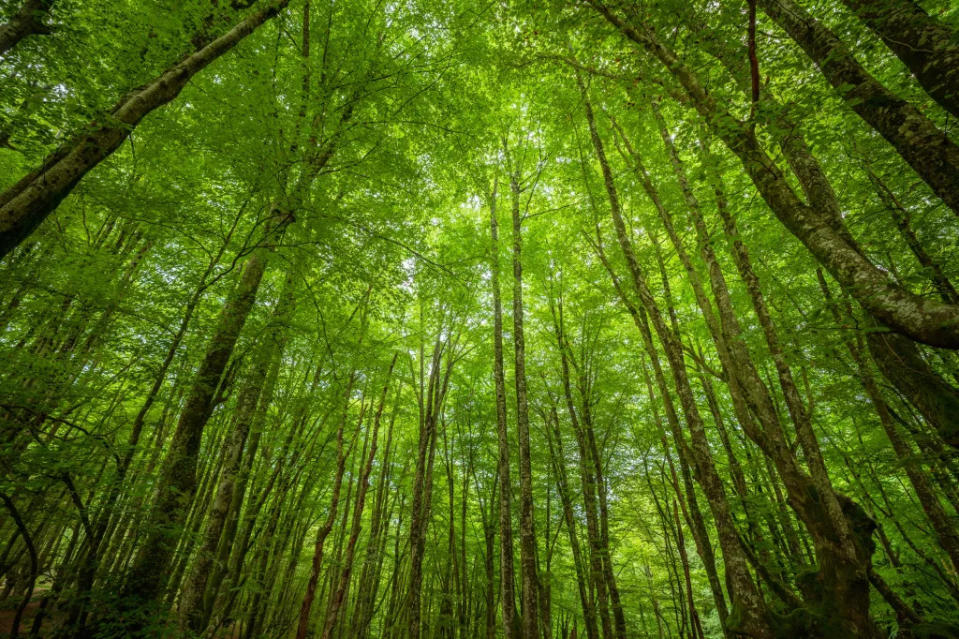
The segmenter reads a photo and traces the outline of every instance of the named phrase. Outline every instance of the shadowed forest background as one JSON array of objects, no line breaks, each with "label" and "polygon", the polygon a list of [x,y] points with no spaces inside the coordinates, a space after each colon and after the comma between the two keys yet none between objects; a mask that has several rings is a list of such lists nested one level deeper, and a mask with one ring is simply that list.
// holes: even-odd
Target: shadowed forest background
[{"label": "shadowed forest background", "polygon": [[939,639],[959,636],[959,7],[943,0],[0,0],[0,636],[68,639],[149,638],[326,639]]}]

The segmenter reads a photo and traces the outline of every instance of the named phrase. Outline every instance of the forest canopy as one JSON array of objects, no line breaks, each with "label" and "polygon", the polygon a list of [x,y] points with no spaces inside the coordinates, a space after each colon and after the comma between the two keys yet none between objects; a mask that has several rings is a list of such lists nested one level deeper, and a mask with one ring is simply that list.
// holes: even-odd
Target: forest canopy
[{"label": "forest canopy", "polygon": [[935,0],[0,0],[0,636],[69,639],[149,638],[326,639],[927,639],[959,637],[959,37],[959,4]]}]

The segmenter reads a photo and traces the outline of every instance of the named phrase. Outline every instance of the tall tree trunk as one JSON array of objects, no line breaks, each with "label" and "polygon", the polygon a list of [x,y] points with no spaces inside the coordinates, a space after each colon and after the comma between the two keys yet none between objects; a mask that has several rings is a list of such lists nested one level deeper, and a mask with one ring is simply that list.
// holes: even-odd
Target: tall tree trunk
[{"label": "tall tree trunk", "polygon": [[[613,628],[609,608],[609,599],[608,584],[605,577],[603,555],[604,551],[599,530],[596,490],[596,477],[591,466],[590,454],[583,425],[572,392],[569,367],[570,348],[564,333],[563,308],[560,300],[554,316],[554,329],[560,351],[561,373],[564,397],[577,445],[578,459],[585,516],[589,554],[590,581],[596,593],[596,606],[598,610],[604,638],[613,639]],[[585,409],[588,400],[584,398],[582,405]],[[587,633],[591,629],[587,626]]]},{"label": "tall tree trunk", "polygon": [[331,639],[331,634],[336,623],[348,589],[352,572],[354,551],[361,531],[361,522],[374,458],[376,453],[378,432],[393,369],[398,355],[394,353],[384,384],[372,426],[370,450],[364,467],[358,480],[357,494],[353,514],[350,535],[342,561],[343,568],[339,578],[339,582],[334,589],[321,636],[322,639]]},{"label": "tall tree trunk", "polygon": [[[715,556],[694,488],[691,469],[695,469],[696,460],[682,433],[678,415],[665,378],[659,356],[653,343],[646,312],[632,301],[623,288],[618,277],[608,261],[597,227],[597,241],[595,248],[612,281],[621,302],[625,305],[642,337],[643,343],[653,369],[656,385],[663,402],[670,433],[678,454],[685,493],[685,501],[689,506],[689,515],[698,553],[703,563],[725,636],[730,635],[726,624],[729,612],[716,567]],[[655,397],[648,371],[644,365],[643,370],[647,389],[650,397]],[[662,424],[656,408],[653,403],[654,419],[662,431]],[[708,502],[711,497],[707,495]]]},{"label": "tall tree trunk", "polygon": [[599,639],[599,633],[589,586],[577,532],[577,524],[573,508],[566,470],[566,461],[563,455],[563,446],[558,415],[554,405],[548,416],[544,415],[548,438],[547,442],[556,477],[557,489],[559,494],[577,581],[578,591],[586,629],[587,639]]},{"label": "tall tree trunk", "polygon": [[[298,623],[295,638],[300,639],[306,639],[309,631],[310,617],[322,566],[325,542],[332,529],[336,519],[345,468],[349,450],[344,445],[344,431],[348,418],[354,381],[356,376],[355,372],[350,375],[344,399],[344,411],[337,430],[337,463],[327,517],[317,532],[312,558],[310,575],[308,581],[306,591],[302,600],[298,616]],[[356,437],[355,431],[351,439]]]},{"label": "tall tree trunk", "polygon": [[514,377],[517,406],[517,430],[519,454],[520,517],[520,555],[522,590],[522,629],[524,639],[536,639],[539,635],[539,582],[537,573],[536,544],[532,490],[532,475],[530,453],[530,435],[527,393],[522,266],[522,214],[520,206],[521,189],[518,174],[518,167],[511,167],[510,183],[512,222],[513,304]]},{"label": "tall tree trunk", "polygon": [[428,381],[423,385],[426,395],[425,406],[421,402],[420,428],[416,470],[413,484],[410,532],[410,582],[408,590],[408,639],[421,639],[421,634],[423,563],[427,528],[430,520],[432,501],[433,471],[438,427],[454,359],[451,353],[446,354],[445,365],[443,359],[445,349],[449,346],[438,337],[431,357]]},{"label": "tall tree trunk", "polygon": [[498,452],[497,471],[499,477],[500,495],[498,512],[500,539],[500,585],[503,626],[505,639],[513,639],[516,635],[515,586],[512,531],[512,484],[510,468],[510,449],[506,409],[506,397],[503,352],[502,308],[499,277],[500,273],[498,230],[496,207],[497,190],[495,182],[490,199],[491,265],[491,284],[493,295],[494,333],[494,357],[493,370],[496,404]]}]

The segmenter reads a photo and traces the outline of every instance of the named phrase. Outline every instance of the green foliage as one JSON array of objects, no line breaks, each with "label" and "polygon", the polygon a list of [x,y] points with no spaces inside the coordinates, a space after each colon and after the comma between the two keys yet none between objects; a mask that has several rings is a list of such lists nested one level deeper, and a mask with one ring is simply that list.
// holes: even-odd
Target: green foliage
[{"label": "green foliage", "polygon": [[[13,517],[0,517],[0,583],[10,611],[31,595],[44,601],[43,631],[76,632],[81,619],[98,636],[187,636],[177,613],[225,478],[234,480],[203,601],[207,636],[291,636],[311,571],[315,539],[331,509],[339,427],[344,430],[345,474],[310,622],[320,637],[354,524],[353,513],[382,387],[388,384],[365,508],[356,514],[356,553],[334,637],[407,636],[411,506],[431,371],[452,362],[434,450],[424,566],[422,637],[486,637],[487,610],[501,637],[498,503],[504,490],[513,496],[513,537],[518,540],[519,494],[513,350],[511,177],[519,193],[538,573],[555,635],[585,622],[578,580],[597,602],[596,579],[576,563],[570,531],[586,565],[592,553],[608,553],[630,637],[698,637],[689,599],[706,637],[730,637],[749,620],[729,591],[711,498],[689,457],[690,432],[661,340],[648,349],[628,306],[639,304],[610,216],[607,186],[585,122],[584,99],[592,105],[631,241],[657,305],[682,341],[685,368],[740,541],[748,550],[775,636],[840,637],[815,538],[801,520],[785,479],[749,430],[756,406],[741,407],[722,341],[740,339],[768,390],[797,468],[810,473],[778,367],[790,368],[858,549],[913,617],[872,589],[870,615],[890,636],[957,637],[957,573],[908,472],[916,469],[955,528],[958,460],[919,406],[874,367],[862,340],[880,327],[826,274],[820,284],[817,259],[779,222],[722,134],[748,126],[792,191],[809,199],[782,148],[784,136],[801,136],[834,189],[843,224],[867,258],[905,290],[930,300],[941,297],[935,278],[959,276],[957,219],[886,141],[858,117],[809,60],[766,15],[758,16],[762,100],[752,106],[743,69],[723,66],[721,53],[745,65],[745,7],[706,1],[609,5],[666,38],[723,109],[708,121],[685,99],[675,78],[585,3],[427,1],[322,3],[296,1],[195,77],[175,101],[150,114],[0,266],[0,495],[9,496],[25,523],[49,589],[33,591],[29,546]],[[27,37],[0,61],[0,188],[5,189],[107,115],[116,102],[264,3],[58,0],[51,11],[52,33]],[[224,308],[252,255],[264,255],[268,266],[200,433],[196,494],[186,494],[160,596],[148,605],[117,600],[149,527],[175,430]],[[883,83],[945,127],[951,122],[884,45],[839,2],[809,2]],[[512,485],[498,483],[491,264],[496,249],[501,270]],[[584,495],[591,463],[570,414],[593,429],[607,510],[607,538],[592,549]],[[690,194],[701,206],[711,248],[742,332],[715,336],[705,314],[721,313],[689,204]],[[257,365],[266,369],[235,476],[227,477],[226,455]],[[774,353],[735,251],[744,244],[782,349]],[[952,387],[959,379],[956,352],[919,345],[921,360]],[[875,379],[908,453],[896,452],[864,380]],[[659,107],[691,189],[683,193],[651,109]],[[636,168],[637,154],[677,232],[674,243]],[[888,190],[932,264],[921,263],[879,184]],[[721,619],[702,545],[709,543],[728,616]],[[926,8],[954,28],[959,15],[947,2]],[[737,233],[723,227],[716,186],[721,184]],[[709,306],[703,309],[691,284],[694,274],[705,284]],[[278,211],[292,217],[281,237],[270,230]],[[700,539],[688,511],[696,507],[707,536]],[[499,244],[490,241],[490,213],[499,219]],[[675,408],[681,430],[675,439],[667,415]],[[93,579],[83,584],[83,565],[93,557]],[[664,367],[664,388],[654,376],[653,357]],[[562,489],[571,497],[571,521],[564,514]]]}]

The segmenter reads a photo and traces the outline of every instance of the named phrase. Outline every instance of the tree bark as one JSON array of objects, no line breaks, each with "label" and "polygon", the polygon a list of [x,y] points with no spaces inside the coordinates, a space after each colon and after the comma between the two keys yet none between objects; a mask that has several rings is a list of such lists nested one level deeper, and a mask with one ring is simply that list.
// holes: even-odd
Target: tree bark
[{"label": "tree bark", "polygon": [[539,637],[539,581],[537,573],[536,546],[532,490],[532,475],[530,453],[530,440],[526,372],[522,267],[522,213],[520,207],[521,188],[519,182],[518,167],[511,167],[510,183],[512,222],[513,303],[514,376],[517,406],[517,431],[519,454],[520,504],[520,556],[522,591],[522,624],[523,637],[529,639]]},{"label": "tree bark", "polygon": [[55,0],[24,0],[18,11],[5,23],[0,25],[0,56],[4,55],[13,48],[23,39],[31,35],[44,35],[50,33],[50,28],[45,24],[44,19],[49,13]]},{"label": "tree bark", "polygon": [[931,16],[915,0],[843,0],[844,4],[878,35],[914,75],[927,94],[955,117],[959,118],[959,39],[954,31]]},{"label": "tree bark", "polygon": [[497,469],[500,488],[500,495],[498,512],[500,539],[500,581],[502,616],[505,639],[513,639],[516,635],[515,584],[513,553],[512,518],[512,484],[510,466],[510,448],[508,432],[503,352],[502,306],[500,288],[500,271],[497,214],[496,210],[497,184],[495,183],[490,197],[491,269],[491,283],[493,298],[494,330],[494,355],[493,370],[496,404],[498,452]]}]

